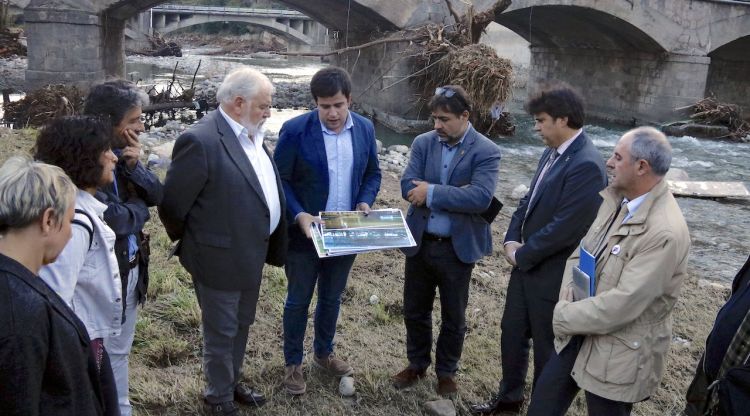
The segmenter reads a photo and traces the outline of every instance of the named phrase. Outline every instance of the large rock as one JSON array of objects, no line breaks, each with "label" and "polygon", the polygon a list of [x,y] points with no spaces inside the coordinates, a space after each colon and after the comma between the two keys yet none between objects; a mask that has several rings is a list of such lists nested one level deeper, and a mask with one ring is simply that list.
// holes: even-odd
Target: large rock
[{"label": "large rock", "polygon": [[451,400],[444,399],[442,400],[432,401],[424,403],[424,407],[429,414],[435,416],[456,416],[456,410],[454,405]]}]

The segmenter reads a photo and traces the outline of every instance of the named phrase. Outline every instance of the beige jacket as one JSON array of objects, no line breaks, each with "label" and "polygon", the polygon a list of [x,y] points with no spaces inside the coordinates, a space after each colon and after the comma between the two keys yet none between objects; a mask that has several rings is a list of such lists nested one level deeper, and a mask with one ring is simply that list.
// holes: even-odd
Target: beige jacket
[{"label": "beige jacket", "polygon": [[[680,209],[667,187],[666,181],[661,181],[651,191],[632,217],[611,232],[596,268],[597,283],[596,296],[576,302],[559,301],[554,310],[553,329],[556,336],[555,345],[558,354],[573,335],[586,335],[571,374],[580,388],[608,399],[630,403],[644,400],[654,393],[662,377],[672,335],[672,311],[686,274],[690,240],[687,226]],[[596,219],[583,241],[587,248],[599,241],[609,225],[622,198],[609,188],[600,193],[604,199]],[[568,260],[561,288],[566,288],[571,282],[571,267],[579,263],[579,249]]]}]

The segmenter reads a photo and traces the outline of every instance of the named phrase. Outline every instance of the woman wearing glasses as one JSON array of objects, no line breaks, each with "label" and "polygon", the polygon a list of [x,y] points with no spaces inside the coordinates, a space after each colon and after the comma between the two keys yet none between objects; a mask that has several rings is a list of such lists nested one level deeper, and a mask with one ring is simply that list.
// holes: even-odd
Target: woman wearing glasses
[{"label": "woman wearing glasses", "polygon": [[106,123],[97,118],[89,116],[73,116],[54,120],[41,131],[36,141],[35,158],[43,162],[58,166],[67,174],[78,188],[75,200],[76,213],[73,220],[72,237],[56,261],[42,268],[40,276],[74,311],[85,325],[93,348],[98,371],[102,377],[102,387],[105,392],[105,404],[106,414],[119,415],[113,377],[104,343],[109,338],[119,336],[121,331],[122,311],[121,278],[114,252],[115,233],[102,219],[107,206],[94,197],[98,188],[112,183],[117,159],[110,147],[110,131]]}]

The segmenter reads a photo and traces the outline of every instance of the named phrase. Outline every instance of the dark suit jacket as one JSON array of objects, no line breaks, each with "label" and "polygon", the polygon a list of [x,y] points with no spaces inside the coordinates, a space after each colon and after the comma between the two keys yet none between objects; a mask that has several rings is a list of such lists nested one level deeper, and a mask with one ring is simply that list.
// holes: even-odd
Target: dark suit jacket
[{"label": "dark suit jacket", "polygon": [[11,258],[0,254],[0,415],[62,415],[78,416],[103,414],[102,392],[99,378],[90,348],[88,334],[84,325],[58,295],[40,278]]},{"label": "dark suit jacket", "polygon": [[[464,263],[474,263],[485,255],[492,254],[491,226],[480,216],[488,207],[494,194],[498,177],[501,154],[498,146],[475,130],[470,126],[458,152],[453,158],[449,168],[447,184],[442,186],[440,179],[442,152],[442,145],[435,130],[417,136],[412,145],[410,161],[401,178],[402,197],[406,199],[409,191],[415,187],[411,180],[423,180],[435,185],[432,202],[432,206],[448,212],[451,223],[452,244],[458,258]],[[417,243],[416,247],[401,249],[407,257],[416,255],[421,245],[422,236],[426,228],[430,209],[426,206],[417,207],[409,205],[406,221]]]},{"label": "dark suit jacket", "polygon": [[[597,212],[602,200],[598,193],[607,185],[606,170],[602,156],[585,134],[581,133],[560,158],[545,175],[535,198],[530,207],[529,202],[537,178],[547,160],[552,149],[546,149],[540,160],[531,188],[522,200],[513,215],[506,234],[505,241],[523,242],[524,246],[515,253],[517,268],[534,278],[527,283],[534,285],[533,293],[555,302],[557,301],[564,268],[567,258],[578,245],[596,216]],[[524,223],[527,210],[529,213]]]},{"label": "dark suit jacket", "polygon": [[[290,236],[290,244],[294,246],[311,244],[294,222],[295,215],[304,212],[314,215],[325,210],[329,191],[329,182],[328,163],[323,135],[317,109],[286,121],[280,130],[279,139],[273,155],[279,171],[288,206],[287,210]],[[352,135],[353,162],[351,191],[352,199],[351,211],[362,201],[373,207],[381,182],[381,173],[379,168],[373,122],[349,110],[353,122]]]},{"label": "dark suit jacket", "polygon": [[192,276],[207,287],[223,290],[255,290],[259,288],[264,262],[279,266],[284,264],[286,249],[285,215],[285,201],[277,170],[274,166],[281,205],[281,220],[273,234],[269,235],[270,213],[259,181],[252,166],[233,131],[217,109],[208,114],[197,124],[179,136],[174,147],[171,164],[165,180],[163,201],[159,208],[159,215],[171,240],[181,239],[176,253],[181,263]]}]

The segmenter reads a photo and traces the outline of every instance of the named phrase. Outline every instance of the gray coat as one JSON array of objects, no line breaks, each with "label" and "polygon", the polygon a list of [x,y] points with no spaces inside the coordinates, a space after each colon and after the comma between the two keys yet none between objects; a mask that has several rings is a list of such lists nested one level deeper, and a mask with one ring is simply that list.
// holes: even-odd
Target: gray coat
[{"label": "gray coat", "polygon": [[[180,241],[175,251],[186,270],[203,285],[220,290],[259,290],[264,263],[280,266],[284,264],[286,248],[285,200],[278,172],[274,163],[282,215],[280,222],[273,234],[269,235],[270,213],[259,181],[251,164],[230,126],[218,110],[208,114],[197,124],[182,134],[175,143],[170,167],[165,180],[163,201],[159,208],[160,217],[170,238]],[[264,144],[265,153],[271,154]]]}]

